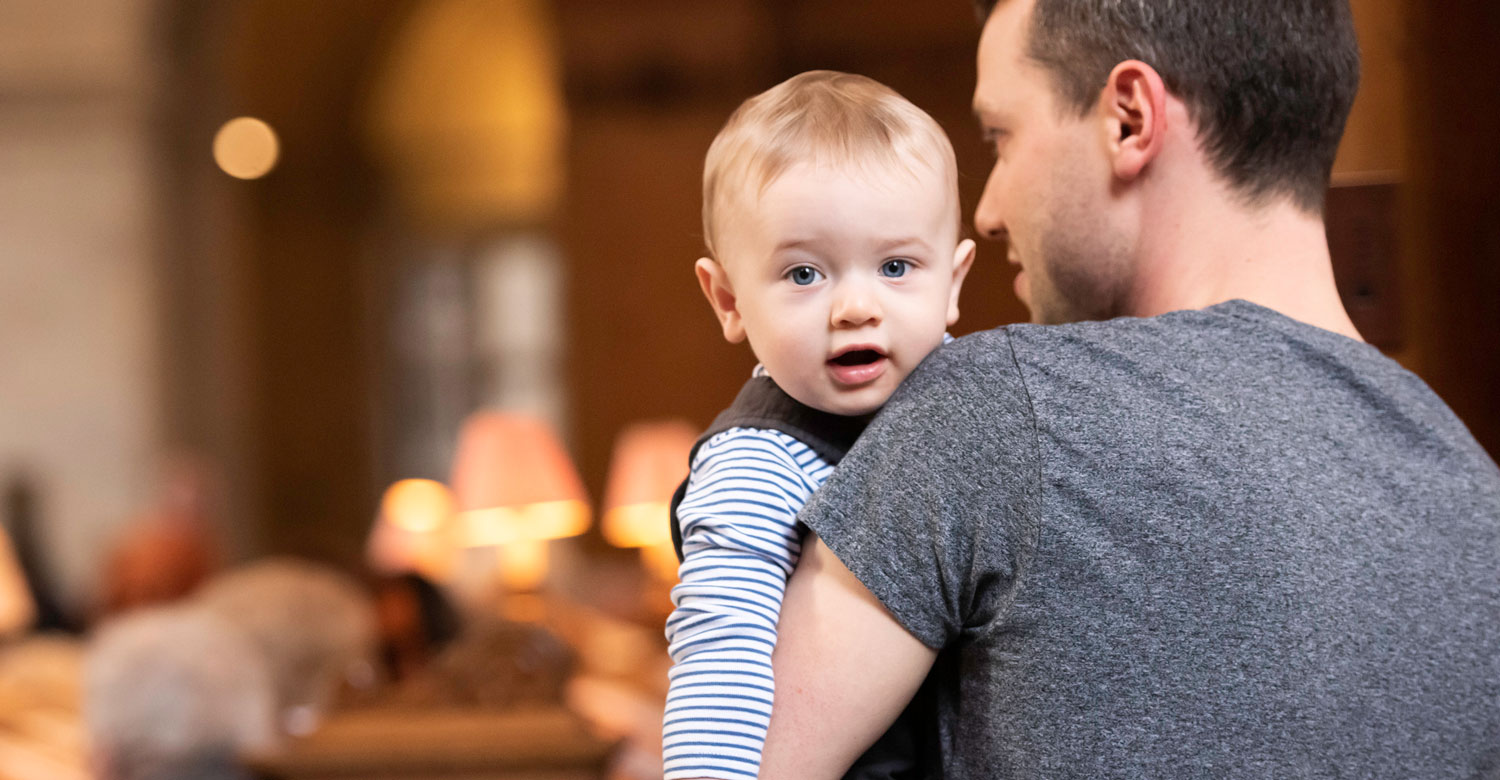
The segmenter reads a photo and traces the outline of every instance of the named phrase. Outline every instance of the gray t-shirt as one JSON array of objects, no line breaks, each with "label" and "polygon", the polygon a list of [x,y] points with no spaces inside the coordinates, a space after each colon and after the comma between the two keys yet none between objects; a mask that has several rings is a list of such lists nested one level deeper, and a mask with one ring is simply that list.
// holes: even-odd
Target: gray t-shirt
[{"label": "gray t-shirt", "polygon": [[1053,327],[1018,325],[967,337],[933,354],[908,380],[800,516],[915,637],[944,653],[949,683],[940,687],[938,720],[946,778],[1045,777],[1468,777],[1500,774],[1500,472],[1456,417],[1422,382],[1373,348],[1235,300],[1200,311]]}]

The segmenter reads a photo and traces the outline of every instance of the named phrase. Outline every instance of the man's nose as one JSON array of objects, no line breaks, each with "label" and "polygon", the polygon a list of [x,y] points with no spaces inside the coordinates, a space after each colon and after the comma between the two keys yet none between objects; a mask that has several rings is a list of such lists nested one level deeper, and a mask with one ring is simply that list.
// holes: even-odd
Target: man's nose
[{"label": "man's nose", "polygon": [[985,238],[992,240],[1004,240],[1007,236],[1007,231],[998,194],[999,186],[995,172],[993,169],[975,209],[974,222],[976,231]]},{"label": "man's nose", "polygon": [[831,314],[833,327],[855,327],[879,322],[881,315],[881,310],[877,297],[869,286],[851,281],[839,285],[836,291]]}]

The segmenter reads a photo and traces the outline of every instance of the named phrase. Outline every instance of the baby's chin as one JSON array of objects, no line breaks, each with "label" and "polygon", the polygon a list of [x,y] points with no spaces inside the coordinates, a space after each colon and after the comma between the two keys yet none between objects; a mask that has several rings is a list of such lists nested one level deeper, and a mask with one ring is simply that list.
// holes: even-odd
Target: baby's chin
[{"label": "baby's chin", "polygon": [[833,397],[801,397],[805,394],[787,391],[794,399],[807,406],[829,414],[854,417],[868,415],[878,411],[887,402],[894,391],[894,388],[887,389],[868,388],[866,392],[854,391],[838,394]]}]

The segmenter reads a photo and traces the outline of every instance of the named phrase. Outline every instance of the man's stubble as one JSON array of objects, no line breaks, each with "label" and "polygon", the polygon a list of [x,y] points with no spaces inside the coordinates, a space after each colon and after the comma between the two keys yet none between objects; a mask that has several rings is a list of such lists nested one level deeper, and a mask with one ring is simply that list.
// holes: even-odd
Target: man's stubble
[{"label": "man's stubble", "polygon": [[1033,321],[1044,324],[1111,319],[1125,313],[1131,266],[1128,244],[1108,219],[1103,203],[1087,196],[1076,170],[1058,170],[1057,187],[1049,197],[1043,211],[1037,244],[1040,262],[1030,280],[1031,305]]}]

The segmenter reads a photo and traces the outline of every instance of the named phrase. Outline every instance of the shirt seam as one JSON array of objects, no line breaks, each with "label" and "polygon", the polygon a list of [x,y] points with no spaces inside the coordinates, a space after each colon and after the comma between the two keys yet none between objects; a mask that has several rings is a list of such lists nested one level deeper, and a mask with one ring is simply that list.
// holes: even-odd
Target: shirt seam
[{"label": "shirt seam", "polygon": [[[1042,516],[1044,501],[1045,469],[1040,441],[1040,427],[1032,393],[1020,361],[1014,338],[1010,328],[1006,327],[1004,331],[1011,359],[1025,399],[1031,427],[1033,456],[1035,463],[1033,472],[1035,505],[1027,518],[1034,530],[1028,544],[1021,529],[1012,525],[1008,529],[1012,548],[1017,550],[1017,568],[1012,581],[1009,602],[1006,607],[1007,612],[1013,610],[1023,587],[1029,579],[1033,561],[1041,545],[1041,537],[1045,527]],[[1006,614],[1005,619],[995,621],[991,626],[1004,626],[1010,616]]]}]

